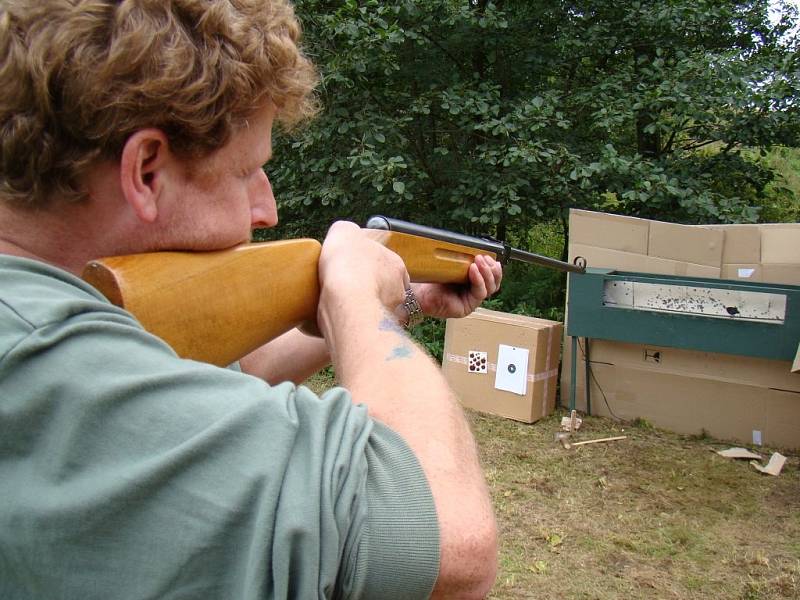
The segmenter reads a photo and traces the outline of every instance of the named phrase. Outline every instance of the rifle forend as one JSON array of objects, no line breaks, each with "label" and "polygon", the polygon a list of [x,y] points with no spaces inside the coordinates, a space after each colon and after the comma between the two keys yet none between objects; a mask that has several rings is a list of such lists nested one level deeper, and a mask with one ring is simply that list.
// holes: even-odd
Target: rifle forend
[{"label": "rifle forend", "polygon": [[382,216],[372,216],[365,225],[369,229],[390,231],[429,238],[476,249],[483,253],[492,255],[500,262],[505,265],[508,261],[513,260],[535,264],[559,270],[583,273],[586,267],[586,262],[584,258],[578,256],[574,264],[549,257],[514,248],[507,244],[487,237],[479,238],[445,230],[438,229],[409,222]]}]

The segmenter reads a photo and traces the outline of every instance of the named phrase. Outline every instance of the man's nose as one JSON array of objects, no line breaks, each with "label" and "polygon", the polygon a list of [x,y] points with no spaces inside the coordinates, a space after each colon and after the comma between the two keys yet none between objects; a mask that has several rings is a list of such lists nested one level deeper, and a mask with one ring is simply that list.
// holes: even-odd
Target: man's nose
[{"label": "man's nose", "polygon": [[273,227],[278,223],[278,219],[276,203],[273,193],[271,184],[266,173],[262,170],[255,178],[255,183],[250,191],[251,225],[251,229]]}]

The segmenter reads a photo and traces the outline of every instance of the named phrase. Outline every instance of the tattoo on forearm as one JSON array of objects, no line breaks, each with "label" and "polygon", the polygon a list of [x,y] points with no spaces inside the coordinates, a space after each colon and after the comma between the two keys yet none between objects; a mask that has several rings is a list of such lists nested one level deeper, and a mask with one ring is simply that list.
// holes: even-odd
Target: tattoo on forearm
[{"label": "tattoo on forearm", "polygon": [[411,357],[412,353],[412,349],[409,345],[405,344],[400,346],[395,347],[386,359],[386,361],[391,361],[391,360],[407,358]]},{"label": "tattoo on forearm", "polygon": [[379,331],[393,331],[402,335],[404,332],[403,328],[393,319],[389,317],[384,317],[379,324]]},{"label": "tattoo on forearm", "polygon": [[392,331],[398,334],[402,340],[400,344],[392,349],[391,353],[386,357],[386,361],[409,358],[413,355],[413,347],[408,339],[404,330],[396,321],[386,316],[379,324],[379,330],[384,331]]}]

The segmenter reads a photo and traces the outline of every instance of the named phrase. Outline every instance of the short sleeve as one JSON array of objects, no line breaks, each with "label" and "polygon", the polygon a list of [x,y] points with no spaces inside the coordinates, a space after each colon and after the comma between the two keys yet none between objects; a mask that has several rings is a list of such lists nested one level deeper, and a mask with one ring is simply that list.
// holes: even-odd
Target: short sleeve
[{"label": "short sleeve", "polygon": [[56,276],[41,267],[11,276],[6,271],[0,297],[0,430],[0,597],[10,599],[37,597],[128,598],[307,598],[340,597],[421,598],[429,595],[438,571],[438,527],[431,493],[415,456],[397,434],[369,418],[365,407],[353,405],[347,392],[337,388],[320,397],[304,387],[285,383],[272,387],[252,376],[178,358],[163,342],[143,331],[130,315],[111,306],[66,274]]}]

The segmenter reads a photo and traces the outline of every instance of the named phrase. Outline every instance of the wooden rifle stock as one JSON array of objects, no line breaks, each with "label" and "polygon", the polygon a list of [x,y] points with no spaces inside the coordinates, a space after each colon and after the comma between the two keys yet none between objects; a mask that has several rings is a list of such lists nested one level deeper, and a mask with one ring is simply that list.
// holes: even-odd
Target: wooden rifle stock
[{"label": "wooden rifle stock", "polygon": [[[319,293],[317,269],[321,244],[312,238],[247,244],[228,250],[208,252],[157,252],[98,259],[87,264],[81,277],[101,292],[114,304],[131,312],[145,329],[166,341],[179,356],[223,366],[229,365],[272,339],[306,322],[315,323]],[[364,230],[365,234],[402,256],[413,282],[464,283],[468,281],[467,271],[475,255],[488,252],[446,242],[390,231]]]}]

